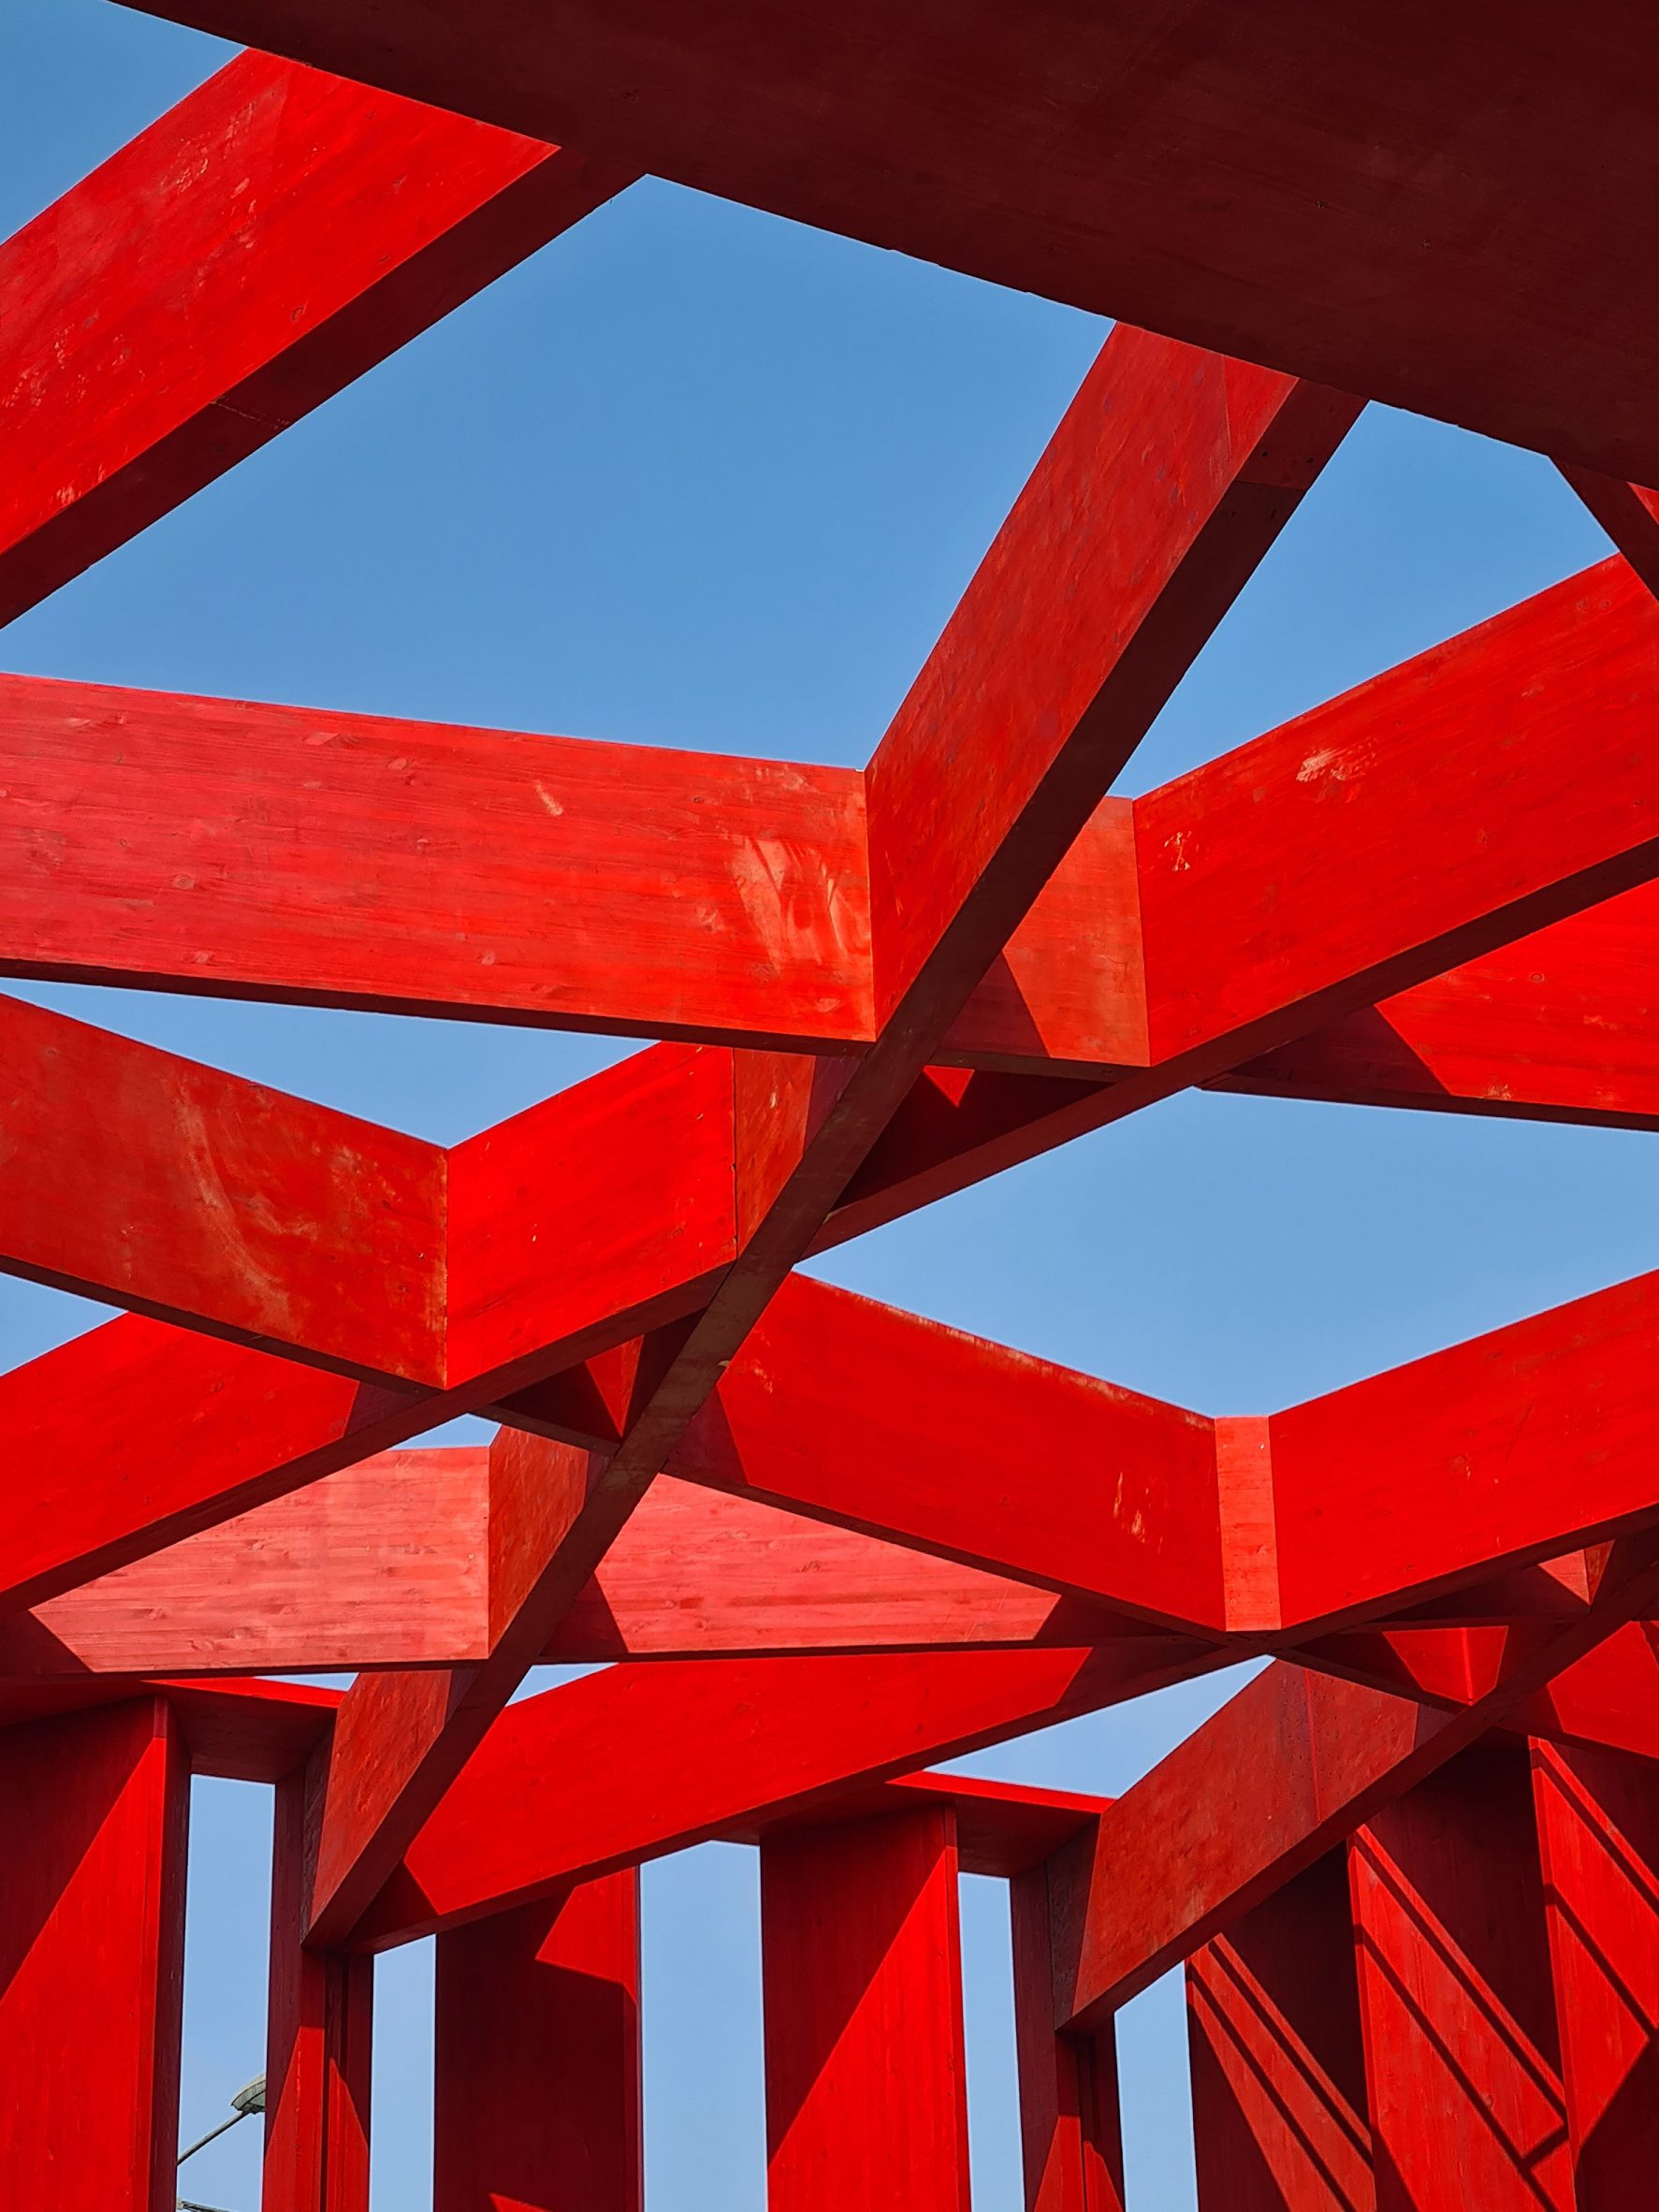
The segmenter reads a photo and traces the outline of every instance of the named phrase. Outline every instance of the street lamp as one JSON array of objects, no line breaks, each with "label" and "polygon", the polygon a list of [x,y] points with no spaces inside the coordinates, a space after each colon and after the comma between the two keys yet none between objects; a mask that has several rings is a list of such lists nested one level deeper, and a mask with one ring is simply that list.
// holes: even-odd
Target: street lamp
[{"label": "street lamp", "polygon": [[[219,2123],[181,2154],[177,2163],[181,2167],[199,2151],[250,2116],[263,2114],[266,2108],[266,2075],[261,2074],[244,2086],[231,2098],[232,2112],[230,2117]],[[177,2201],[180,2212],[217,2212],[217,2208],[196,2205],[181,2197]]]}]

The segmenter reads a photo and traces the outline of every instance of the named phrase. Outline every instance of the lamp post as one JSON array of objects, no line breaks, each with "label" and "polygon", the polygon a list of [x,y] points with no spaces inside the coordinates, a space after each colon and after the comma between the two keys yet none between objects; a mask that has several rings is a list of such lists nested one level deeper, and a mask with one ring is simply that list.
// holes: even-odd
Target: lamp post
[{"label": "lamp post", "polygon": [[[266,2108],[266,2075],[261,2074],[244,2086],[231,2098],[232,2112],[229,2117],[219,2123],[180,2154],[178,2164],[180,2168],[199,2151],[251,2116],[263,2113]],[[180,2212],[217,2212],[217,2208],[196,2205],[181,2197],[177,2201]]]}]

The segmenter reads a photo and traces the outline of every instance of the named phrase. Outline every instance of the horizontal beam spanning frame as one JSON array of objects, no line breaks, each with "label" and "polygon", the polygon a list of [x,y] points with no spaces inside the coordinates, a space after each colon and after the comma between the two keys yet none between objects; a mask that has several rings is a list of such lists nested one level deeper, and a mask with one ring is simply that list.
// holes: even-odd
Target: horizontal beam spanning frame
[{"label": "horizontal beam spanning frame", "polygon": [[[10,678],[0,686],[0,758],[16,811],[20,904],[0,913],[0,972],[763,1045],[862,1050],[875,1035],[863,780],[855,772]],[[1302,916],[1372,906],[1346,878],[1375,860],[1344,843],[1350,810],[1373,855],[1389,847],[1390,807],[1412,804],[1429,769],[1449,779],[1448,749],[1502,718],[1510,748],[1528,720],[1547,755],[1564,717],[1580,743],[1626,714],[1659,623],[1649,593],[1615,562],[1591,572],[1137,802],[1107,801],[1076,842],[944,1041],[946,1064],[1099,1081],[1171,1058],[1194,1039],[1190,1013],[1149,1035],[1149,1007],[1186,1006],[1200,987],[1207,885],[1236,900],[1242,851],[1228,836],[1229,791],[1269,785],[1271,810],[1249,820],[1250,839],[1273,854],[1266,885],[1280,933],[1259,955],[1280,990],[1287,950],[1304,968],[1321,934],[1286,942]],[[1645,888],[1321,1029],[1215,1080],[1221,1086],[1474,1111],[1646,1121],[1659,1107],[1641,981],[1658,925],[1659,900]],[[1304,816],[1317,824],[1337,901],[1291,877]],[[1583,662],[1588,676],[1540,695],[1529,679],[1540,662]],[[480,809],[492,820],[490,849],[469,852],[460,907],[455,861]],[[1410,715],[1419,762],[1374,742]],[[1600,1014],[1591,1060],[1581,1023],[1587,1003]],[[52,869],[28,865],[51,835]],[[1463,821],[1449,787],[1435,810]]]}]

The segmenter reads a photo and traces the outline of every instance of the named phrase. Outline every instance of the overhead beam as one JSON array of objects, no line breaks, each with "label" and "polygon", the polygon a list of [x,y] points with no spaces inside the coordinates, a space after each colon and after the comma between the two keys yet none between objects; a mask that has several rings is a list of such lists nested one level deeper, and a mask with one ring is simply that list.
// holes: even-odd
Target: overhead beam
[{"label": "overhead beam", "polygon": [[1646,9],[1617,0],[1589,49],[1564,22],[1538,23],[1518,43],[1512,11],[1487,0],[1461,12],[1451,39],[1433,7],[1365,6],[1337,39],[1314,0],[1128,20],[1050,0],[974,9],[928,8],[897,24],[880,0],[857,0],[829,20],[727,0],[691,18],[662,0],[617,10],[570,0],[556,14],[493,0],[466,21],[299,0],[142,0],[149,11],[559,140],[616,155],[691,186],[1345,387],[1638,482],[1659,483],[1659,420],[1649,373],[1659,328],[1627,269],[1640,243],[1631,215],[1659,194],[1659,161],[1648,125],[1658,67]]},{"label": "overhead beam", "polygon": [[1212,1090],[1403,1109],[1644,1129],[1659,1129],[1659,1051],[1652,1019],[1651,980],[1659,952],[1659,888],[1646,882],[1355,1013],[1345,1015],[1210,1081]]},{"label": "overhead beam", "polygon": [[[359,1462],[30,1609],[0,1618],[0,1677],[49,1679],[92,1673],[176,1675],[457,1665],[481,1660],[489,1649],[488,1452],[483,1446],[396,1450]],[[1086,1643],[1132,1631],[1127,1617],[986,1571],[667,1477],[658,1479],[540,1655],[552,1663],[892,1649]]]},{"label": "overhead beam", "polygon": [[[589,1463],[580,1507],[524,1584],[524,1603],[479,1674],[442,1694],[415,1678],[366,1677],[347,1695],[322,1782],[314,1932],[336,1940],[363,1911],[677,1443],[773,1294],[817,1238],[855,1171],[1189,663],[1357,415],[1358,401],[1119,328],[1111,336],[900,710],[866,776],[879,1036],[855,1062],[743,1052],[733,1056],[731,1165],[739,1252],[694,1321],[641,1345],[618,1448]],[[961,778],[993,793],[972,820],[942,805]]]},{"label": "overhead beam", "polygon": [[850,770],[11,677],[0,679],[0,851],[17,862],[0,896],[0,968],[22,976],[637,1034],[804,1044],[867,1042],[873,1033],[861,779]]},{"label": "overhead beam", "polygon": [[[0,679],[0,747],[18,866],[10,906],[0,895],[0,965],[11,973],[749,1043],[866,1048],[875,1036],[863,783],[854,772],[16,678]],[[1647,886],[1494,953],[1478,949],[1549,910],[1582,907],[1642,874],[1649,812],[1619,804],[1659,613],[1630,572],[1607,562],[1135,802],[1107,800],[1090,816],[939,1046],[942,1062],[1102,1080],[1171,1058],[1263,1002],[1294,1042],[1209,1079],[1220,1086],[1477,1111],[1641,1119],[1655,1087],[1643,985],[1656,905]],[[1382,863],[1423,775],[1434,776],[1448,881],[1470,864],[1457,841],[1506,822],[1477,906],[1438,877],[1390,885]],[[1563,822],[1534,820],[1527,793],[1559,762],[1565,730],[1608,765],[1616,834],[1594,787]],[[1474,944],[1479,956],[1365,1011],[1317,1026],[1318,985],[1368,973],[1381,986],[1403,956],[1419,975],[1428,942],[1447,967]],[[1260,909],[1267,935],[1244,939],[1229,1005],[1206,965],[1214,902]],[[465,824],[484,809],[493,837],[456,877]],[[1312,824],[1326,873],[1303,880]],[[1524,786],[1506,765],[1516,746],[1532,748]],[[1436,898],[1455,928],[1439,943]]]},{"label": "overhead beam", "polygon": [[706,1839],[828,1805],[856,1788],[1185,1677],[1213,1663],[1209,1654],[1171,1637],[1091,1650],[837,1656],[613,1667],[515,1705],[497,1718],[353,1936],[353,1943],[381,1949]]},{"label": "overhead beam", "polygon": [[1448,1667],[1433,1706],[1358,1681],[1323,1678],[1286,1665],[1270,1667],[1102,1815],[1096,1836],[1064,1849],[1050,1865],[1056,1946],[1056,2026],[1090,2028],[1322,1855],[1325,1850],[1497,1724],[1528,1725],[1529,1701],[1632,1619],[1646,1617],[1659,1593],[1659,1554],[1651,1536],[1615,1546],[1594,1602],[1577,1622],[1498,1634],[1487,1644],[1483,1671]]},{"label": "overhead beam", "polygon": [[[1580,1547],[1646,1526],[1659,1512],[1645,1444],[1652,1421],[1646,1347],[1659,1321],[1659,1277],[1640,1277],[1270,1417],[1217,1423],[795,1275],[783,1286],[642,1506],[538,1653],[560,1659],[1097,1641],[1143,1622],[1250,1649],[1288,1648],[1413,1608],[1424,1625],[1578,1618],[1589,1601]],[[309,1419],[334,1423],[324,1445],[247,1486],[255,1497],[306,1477],[306,1487],[43,1602],[0,1625],[0,1673],[461,1665],[487,1657],[502,1596],[485,1563],[491,1475],[483,1450],[397,1453],[318,1478],[355,1446],[357,1392],[316,1379]],[[45,1554],[95,1561],[118,1537],[121,1486],[74,1498],[44,1480],[9,1565],[25,1590],[45,1572]],[[183,1434],[158,1416],[156,1439],[173,1499],[142,1469],[137,1495],[153,1526],[203,1511]],[[57,1408],[51,1378],[68,1348],[10,1378],[20,1409],[34,1383],[36,1464],[51,1475],[48,1439],[86,1441],[80,1406]],[[283,1371],[250,1353],[241,1385],[198,1446],[241,1445]],[[531,1448],[503,1442],[494,1456],[499,1484],[541,1484]],[[142,1364],[145,1324],[107,1331],[112,1356],[136,1330]],[[1010,1491],[1040,1445],[1042,1479]],[[407,1423],[410,1402],[390,1399],[377,1418]]]},{"label": "overhead beam", "polygon": [[29,1164],[0,1186],[0,1265],[6,1272],[362,1375],[434,1386],[444,1382],[445,1157],[439,1147],[110,1033],[22,1000],[0,997],[0,1152]]},{"label": "overhead beam", "polygon": [[256,52],[240,54],[0,247],[0,284],[8,305],[0,348],[0,388],[12,399],[0,428],[0,621],[8,621],[148,526],[625,186],[633,172]]}]

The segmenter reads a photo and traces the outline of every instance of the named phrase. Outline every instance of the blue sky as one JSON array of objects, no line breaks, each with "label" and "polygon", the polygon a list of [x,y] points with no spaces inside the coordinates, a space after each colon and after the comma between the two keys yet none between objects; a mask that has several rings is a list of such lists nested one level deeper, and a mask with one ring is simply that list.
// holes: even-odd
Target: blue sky
[{"label": "blue sky", "polygon": [[[866,759],[1105,332],[1087,317],[675,189],[640,185],[9,631],[0,665],[24,672],[846,764]],[[1659,1153],[1637,1135],[1196,1096],[1174,1101],[834,1254],[821,1272],[851,1287],[1210,1411],[1265,1410],[1651,1266]],[[1371,409],[1142,747],[1123,789],[1153,785],[1601,556],[1607,543],[1547,462],[1414,417]],[[710,1846],[647,1871],[648,2191],[650,2212],[758,2212],[764,2202],[753,1855]],[[110,1026],[442,1141],[454,1141],[631,1049],[597,1041],[337,1013],[44,988],[35,995]],[[229,50],[98,0],[9,0],[0,36],[0,225],[13,229],[216,66]],[[260,1791],[208,1783],[196,1788],[185,2059],[184,2132],[200,2132],[261,2060],[269,1804]],[[1004,1899],[990,1884],[965,1884],[976,2204],[1011,2212],[1018,2201]],[[382,1965],[375,2212],[418,2212],[429,2202],[429,1950]],[[1180,1992],[1166,1986],[1139,2002],[1124,2042],[1132,2212],[1189,2212]],[[1215,1701],[1214,1688],[1171,1694],[968,1761],[976,1769],[1082,1789],[1121,1790]],[[29,1286],[0,1283],[0,1354],[9,1365],[91,1325],[98,1309]],[[251,2126],[190,2167],[191,2194],[252,2212],[258,2163]]]}]

